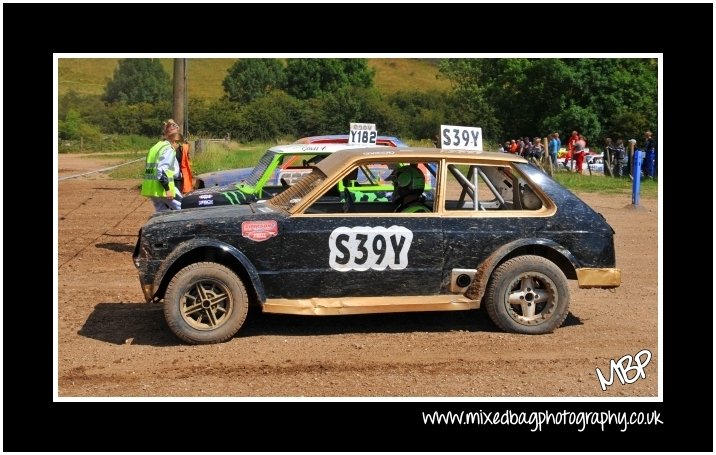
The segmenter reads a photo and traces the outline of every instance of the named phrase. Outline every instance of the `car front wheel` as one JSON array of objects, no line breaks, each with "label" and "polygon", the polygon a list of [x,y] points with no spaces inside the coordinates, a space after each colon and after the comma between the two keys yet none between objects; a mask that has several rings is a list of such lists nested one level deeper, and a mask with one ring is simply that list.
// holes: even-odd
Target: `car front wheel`
[{"label": "car front wheel", "polygon": [[513,258],[503,263],[496,268],[492,275],[485,294],[485,307],[491,319],[497,326],[506,331],[527,334],[540,334],[549,333],[561,326],[567,316],[570,297],[568,282],[563,272],[553,262],[538,256],[526,255]]},{"label": "car front wheel", "polygon": [[172,331],[183,341],[193,344],[206,344],[224,342],[234,336],[244,323],[248,310],[248,300],[245,288],[239,277],[231,270],[220,264],[208,262],[200,262],[188,266],[179,271],[169,283],[165,297],[164,312],[167,323]]}]

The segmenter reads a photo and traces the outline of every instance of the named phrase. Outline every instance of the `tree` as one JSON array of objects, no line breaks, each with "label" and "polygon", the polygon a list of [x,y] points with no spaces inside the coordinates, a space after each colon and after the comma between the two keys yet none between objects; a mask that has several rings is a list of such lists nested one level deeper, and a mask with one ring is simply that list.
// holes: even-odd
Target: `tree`
[{"label": "tree", "polygon": [[624,139],[625,141],[632,139],[642,140],[644,131],[650,130],[657,135],[657,131],[654,127],[653,124],[645,114],[641,112],[625,111],[615,114],[607,120],[603,133],[603,137],[610,137],[614,139]]},{"label": "tree", "polygon": [[599,143],[598,138],[601,137],[602,124],[596,114],[593,110],[574,105],[572,105],[551,117],[546,118],[540,125],[542,131],[563,131],[566,139],[568,136],[568,132],[577,131],[585,137],[589,144]]},{"label": "tree", "polygon": [[374,70],[368,68],[366,59],[339,59],[328,58],[324,59],[289,59],[286,68],[286,86],[288,93],[299,99],[315,98],[325,93],[332,93],[343,87],[350,86],[362,88],[370,88],[373,84]]},{"label": "tree", "polygon": [[400,130],[400,123],[399,112],[394,107],[383,101],[379,93],[373,88],[366,88],[347,86],[339,89],[334,92],[326,93],[318,98],[309,100],[308,105],[304,112],[302,130],[305,135],[314,135],[347,133],[351,122],[368,123],[375,123],[380,135],[396,135]]},{"label": "tree", "polygon": [[[389,97],[389,103],[401,113],[403,127],[400,132],[401,136],[419,139],[432,139],[439,133],[441,124],[473,124],[473,121],[464,117],[466,115],[472,115],[464,107],[461,99],[457,98],[454,94],[436,90],[426,91],[400,91],[393,94]],[[483,121],[475,119],[474,124],[484,125]]]},{"label": "tree", "polygon": [[244,103],[249,103],[258,98],[266,95],[274,89],[281,89],[285,83],[285,75],[283,65],[276,59],[260,59],[248,58],[239,60],[233,64],[222,84],[229,100]]},{"label": "tree", "polygon": [[481,127],[485,136],[493,140],[499,138],[502,133],[502,126],[499,121],[498,116],[493,105],[488,101],[488,85],[483,83],[484,63],[479,59],[448,59],[441,62],[439,71],[456,82],[453,92],[456,103],[451,116],[457,124]]},{"label": "tree", "polygon": [[[440,71],[456,83],[455,94],[462,94],[467,101],[474,97],[483,100],[494,113],[500,127],[508,137],[544,135],[554,131],[566,132],[576,129],[594,142],[599,140],[603,132],[621,130],[615,123],[623,119],[628,120],[633,125],[643,125],[645,118],[652,129],[656,127],[657,103],[657,74],[656,61],[652,59],[517,59],[449,59],[441,62]],[[625,116],[625,112],[640,113],[639,118]],[[471,104],[465,109],[475,109]]]},{"label": "tree", "polygon": [[123,59],[115,70],[112,80],[108,81],[102,100],[112,103],[119,102],[130,104],[135,104],[144,102],[153,103],[170,100],[172,90],[169,76],[158,59]]}]

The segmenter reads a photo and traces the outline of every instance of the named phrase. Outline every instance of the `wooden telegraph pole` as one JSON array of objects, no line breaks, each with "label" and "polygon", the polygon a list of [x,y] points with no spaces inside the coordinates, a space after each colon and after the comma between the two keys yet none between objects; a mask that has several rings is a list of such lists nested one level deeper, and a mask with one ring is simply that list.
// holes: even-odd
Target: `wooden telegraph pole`
[{"label": "wooden telegraph pole", "polygon": [[185,134],[186,94],[186,59],[174,59],[173,95],[173,118],[179,126],[180,132],[183,136]]},{"label": "wooden telegraph pole", "polygon": [[[551,158],[549,154],[549,137],[543,137],[543,152],[542,157],[543,167],[550,176],[553,176],[553,164]],[[546,166],[545,164],[546,161]]]}]

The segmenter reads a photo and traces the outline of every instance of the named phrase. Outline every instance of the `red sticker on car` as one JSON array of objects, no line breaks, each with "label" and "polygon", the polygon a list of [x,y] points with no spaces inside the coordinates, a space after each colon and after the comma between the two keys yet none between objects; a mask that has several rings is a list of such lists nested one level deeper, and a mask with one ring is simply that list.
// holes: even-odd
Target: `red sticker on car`
[{"label": "red sticker on car", "polygon": [[275,237],[278,233],[278,228],[276,220],[266,220],[264,221],[248,221],[242,222],[242,236],[254,241],[259,242],[267,240],[272,237]]}]

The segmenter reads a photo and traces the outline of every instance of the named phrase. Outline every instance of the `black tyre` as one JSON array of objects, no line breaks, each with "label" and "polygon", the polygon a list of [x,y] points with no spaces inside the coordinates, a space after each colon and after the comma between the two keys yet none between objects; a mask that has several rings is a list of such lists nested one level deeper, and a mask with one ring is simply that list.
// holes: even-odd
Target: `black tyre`
[{"label": "black tyre", "polygon": [[240,278],[231,270],[220,264],[208,262],[191,264],[179,271],[172,279],[168,286],[165,296],[164,310],[165,318],[171,330],[182,340],[192,344],[206,344],[224,342],[234,336],[244,323],[248,309],[248,300],[245,288]]},{"label": "black tyre", "polygon": [[567,316],[570,299],[568,281],[561,269],[552,262],[539,256],[526,255],[513,258],[498,266],[493,272],[485,294],[485,307],[491,319],[497,326],[506,331],[527,334],[542,334],[549,333],[561,326]]}]

